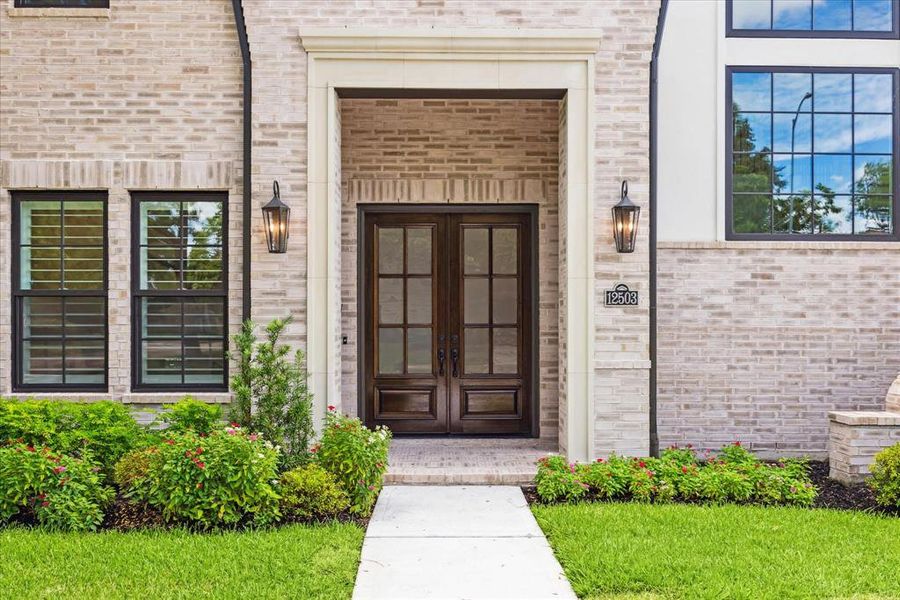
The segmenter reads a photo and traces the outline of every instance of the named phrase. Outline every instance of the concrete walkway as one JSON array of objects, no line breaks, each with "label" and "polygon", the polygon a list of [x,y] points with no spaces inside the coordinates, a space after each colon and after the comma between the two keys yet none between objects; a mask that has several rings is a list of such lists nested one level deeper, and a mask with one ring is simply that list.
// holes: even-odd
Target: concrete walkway
[{"label": "concrete walkway", "polygon": [[367,531],[353,597],[357,600],[386,599],[518,599],[572,599],[576,598],[519,488],[510,486],[386,486],[381,493]]}]

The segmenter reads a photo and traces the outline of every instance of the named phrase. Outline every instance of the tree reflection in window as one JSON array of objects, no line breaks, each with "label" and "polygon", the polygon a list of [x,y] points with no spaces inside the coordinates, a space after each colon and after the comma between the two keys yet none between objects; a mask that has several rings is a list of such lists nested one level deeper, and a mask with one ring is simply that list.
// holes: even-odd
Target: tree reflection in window
[{"label": "tree reflection in window", "polygon": [[729,151],[731,174],[729,198],[731,205],[731,234],[807,235],[890,235],[894,233],[892,207],[895,190],[893,176],[896,129],[894,94],[896,71],[849,73],[831,69],[814,72],[734,68],[730,74],[729,86],[732,121],[732,142]]}]

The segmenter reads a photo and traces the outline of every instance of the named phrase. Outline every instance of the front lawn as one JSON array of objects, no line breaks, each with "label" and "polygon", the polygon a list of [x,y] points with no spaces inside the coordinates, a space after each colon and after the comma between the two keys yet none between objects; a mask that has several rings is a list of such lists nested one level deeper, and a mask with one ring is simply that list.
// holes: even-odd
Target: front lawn
[{"label": "front lawn", "polygon": [[596,503],[531,507],[579,597],[584,598],[640,598],[646,600],[661,598],[900,598],[900,520],[853,512],[727,505],[715,506]]},{"label": "front lawn", "polygon": [[311,526],[293,525],[274,530],[194,534],[179,531],[163,531],[83,533],[49,533],[34,529],[14,528],[0,530],[0,595],[13,598],[285,598],[333,599],[350,598],[353,588],[364,532],[360,527],[349,523]]}]

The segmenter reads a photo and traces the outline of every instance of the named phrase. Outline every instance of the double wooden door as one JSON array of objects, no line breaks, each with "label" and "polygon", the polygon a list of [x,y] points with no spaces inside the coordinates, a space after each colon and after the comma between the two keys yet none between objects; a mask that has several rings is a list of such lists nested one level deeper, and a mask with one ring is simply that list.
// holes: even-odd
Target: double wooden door
[{"label": "double wooden door", "polygon": [[533,332],[532,211],[494,213],[484,212],[369,212],[361,208],[363,247],[360,262],[363,300],[363,372],[361,385],[368,425],[387,425],[396,433],[532,434],[532,336]]}]

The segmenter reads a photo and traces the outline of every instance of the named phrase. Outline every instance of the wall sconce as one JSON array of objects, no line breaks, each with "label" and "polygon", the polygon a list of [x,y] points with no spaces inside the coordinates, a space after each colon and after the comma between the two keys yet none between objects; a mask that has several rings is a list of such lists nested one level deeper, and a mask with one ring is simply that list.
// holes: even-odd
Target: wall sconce
[{"label": "wall sconce", "polygon": [[622,253],[630,253],[634,252],[640,208],[631,202],[628,196],[628,184],[626,179],[622,184],[620,201],[612,208],[612,212],[614,231],[614,236],[617,252]]},{"label": "wall sconce", "polygon": [[285,253],[287,248],[287,242],[289,235],[289,224],[290,208],[281,201],[279,185],[277,181],[273,181],[273,197],[262,209],[266,232],[268,248],[269,253]]}]

